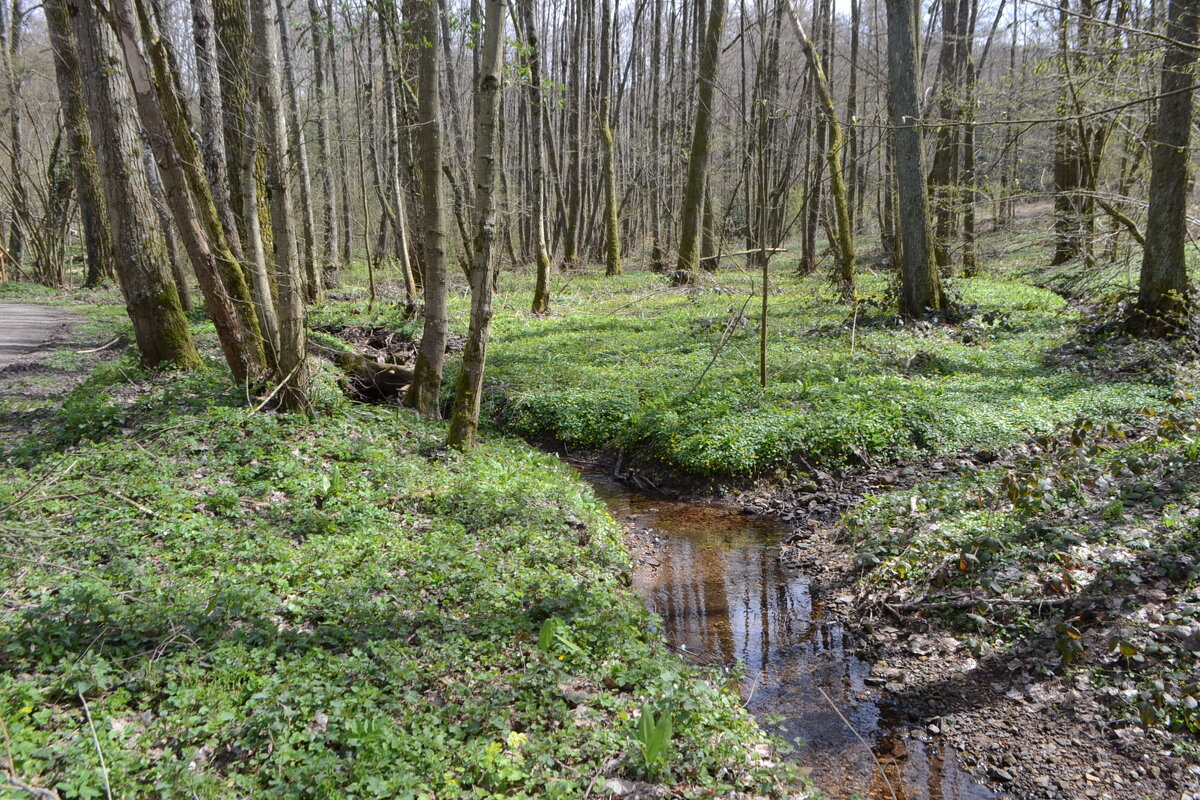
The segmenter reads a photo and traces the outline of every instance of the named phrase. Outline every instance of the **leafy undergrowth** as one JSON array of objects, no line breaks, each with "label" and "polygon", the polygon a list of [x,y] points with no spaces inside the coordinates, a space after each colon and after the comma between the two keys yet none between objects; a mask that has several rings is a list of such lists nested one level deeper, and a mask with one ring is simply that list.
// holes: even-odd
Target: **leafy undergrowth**
[{"label": "leafy undergrowth", "polygon": [[1121,713],[1177,730],[1200,732],[1200,422],[1191,398],[1180,391],[1167,412],[1146,411],[1141,423],[1098,425],[1082,419],[1053,436],[1036,437],[991,467],[868,499],[845,520],[848,533],[856,543],[865,579],[894,610],[918,610],[941,618],[958,630],[978,655],[1021,651],[1041,658],[1049,670],[1068,665],[1092,670],[1092,677]]},{"label": "leafy undergrowth", "polygon": [[[903,325],[893,312],[887,280],[868,273],[861,278],[863,301],[856,308],[842,303],[822,277],[799,278],[789,263],[773,265],[768,338],[768,388],[759,386],[756,274],[733,269],[703,275],[695,288],[672,289],[664,277],[639,270],[608,278],[599,270],[576,270],[555,278],[554,313],[544,318],[528,314],[529,276],[504,274],[498,299],[488,370],[490,411],[505,429],[531,440],[577,450],[625,450],[628,460],[711,483],[832,465],[904,458],[923,451],[946,452],[983,444],[998,448],[1053,429],[1081,414],[1111,416],[1162,403],[1179,380],[1170,370],[1099,378],[1060,358],[1062,346],[1078,332],[1079,317],[1059,296],[1009,276],[954,280],[958,314],[952,323]],[[316,309],[315,324],[373,326],[417,333],[398,305],[365,315],[361,298],[351,293]],[[465,298],[456,292],[451,307],[465,313]]]},{"label": "leafy undergrowth", "polygon": [[[680,663],[661,646],[654,620],[625,586],[627,562],[616,527],[595,497],[559,461],[512,440],[493,438],[469,456],[443,450],[444,428],[395,409],[337,403],[332,377],[323,377],[325,416],[313,421],[252,412],[216,371],[183,376],[148,375],[126,362],[103,371],[68,398],[56,436],[29,444],[0,476],[0,697],[5,766],[12,779],[75,799],[111,796],[168,798],[577,797],[600,791],[609,775],[667,784],[675,795],[736,790],[775,795],[795,776],[765,760],[762,734],[742,708],[735,689]],[[652,743],[636,720],[643,712],[655,715]]]}]

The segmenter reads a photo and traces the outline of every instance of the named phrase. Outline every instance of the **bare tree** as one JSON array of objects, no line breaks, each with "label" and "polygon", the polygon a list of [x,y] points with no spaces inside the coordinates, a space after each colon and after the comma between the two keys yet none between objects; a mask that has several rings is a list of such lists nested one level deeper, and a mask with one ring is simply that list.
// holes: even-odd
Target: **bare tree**
[{"label": "bare tree", "polygon": [[1200,5],[1196,0],[1170,0],[1168,31],[1171,41],[1162,60],[1161,88],[1153,136],[1149,205],[1137,301],[1131,321],[1134,330],[1145,335],[1162,336],[1180,333],[1188,327],[1191,308],[1185,251],[1187,241],[1188,157],[1190,141]]},{"label": "bare tree", "polygon": [[425,304],[423,331],[410,386],[405,396],[405,403],[415,408],[425,417],[440,418],[439,399],[448,333],[448,311],[444,216],[444,195],[441,184],[442,136],[440,85],[441,29],[434,0],[413,0],[412,31],[418,48],[418,144],[420,150],[424,239],[423,291]]},{"label": "bare tree", "polygon": [[464,348],[462,366],[458,378],[448,438],[450,446],[466,449],[475,446],[483,387],[483,377],[490,334],[494,285],[493,266],[495,235],[495,198],[500,120],[500,98],[502,86],[505,0],[487,0],[482,53],[477,90],[478,100],[475,125],[475,228],[474,255],[471,267],[471,309],[468,333]]},{"label": "bare tree", "polygon": [[282,377],[279,394],[283,407],[292,412],[307,413],[312,411],[308,391],[310,371],[306,358],[306,315],[304,293],[304,277],[298,262],[289,182],[290,165],[283,108],[275,6],[273,0],[251,0],[251,15],[255,48],[255,87],[262,116],[262,140],[267,162],[266,184],[270,202],[278,303],[279,340],[278,371]]},{"label": "bare tree", "polygon": [[917,87],[919,4],[916,0],[887,0],[888,22],[888,74],[890,93],[893,159],[899,198],[898,218],[902,256],[900,311],[907,317],[917,317],[944,307],[945,301],[932,251],[928,196],[922,154],[923,150]]},{"label": "bare tree", "polygon": [[687,177],[680,213],[680,239],[678,256],[673,280],[676,285],[692,284],[699,261],[699,236],[710,147],[714,105],[719,66],[720,48],[724,28],[727,0],[711,0],[698,77],[699,87]]},{"label": "bare tree", "polygon": [[89,127],[87,103],[70,20],[64,0],[48,0],[43,4],[52,48],[63,123],[67,138],[76,197],[79,205],[87,263],[86,287],[94,287],[104,280],[115,277],[112,255],[111,233],[100,173]]}]

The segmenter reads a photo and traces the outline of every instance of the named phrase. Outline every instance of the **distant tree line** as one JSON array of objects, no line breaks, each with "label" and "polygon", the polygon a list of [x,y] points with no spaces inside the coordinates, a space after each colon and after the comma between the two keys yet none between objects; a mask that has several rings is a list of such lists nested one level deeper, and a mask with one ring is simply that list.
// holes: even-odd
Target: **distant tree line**
[{"label": "distant tree line", "polygon": [[854,0],[839,14],[827,0],[462,0],[43,0],[4,0],[0,32],[0,279],[120,284],[145,363],[189,366],[199,361],[185,318],[197,286],[234,378],[273,380],[286,409],[307,410],[306,306],[322,297],[352,258],[366,264],[373,305],[381,275],[398,282],[407,308],[422,315],[423,334],[406,403],[436,417],[448,334],[447,290],[460,272],[471,291],[470,329],[455,397],[451,440],[467,446],[474,439],[496,280],[502,266],[531,267],[537,277],[530,310],[549,312],[553,272],[597,261],[614,277],[632,260],[684,286],[738,254],[768,277],[772,253],[795,246],[801,273],[826,272],[848,301],[855,299],[862,236],[880,241],[881,263],[897,275],[899,313],[916,318],[946,307],[943,279],[981,270],[980,230],[1013,226],[1023,201],[1052,200],[1054,219],[1045,261],[1087,267],[1141,253],[1139,291],[1127,324],[1134,332],[1159,336],[1181,332],[1192,312],[1187,270],[1190,146],[1197,37],[1197,0],[933,0]]}]

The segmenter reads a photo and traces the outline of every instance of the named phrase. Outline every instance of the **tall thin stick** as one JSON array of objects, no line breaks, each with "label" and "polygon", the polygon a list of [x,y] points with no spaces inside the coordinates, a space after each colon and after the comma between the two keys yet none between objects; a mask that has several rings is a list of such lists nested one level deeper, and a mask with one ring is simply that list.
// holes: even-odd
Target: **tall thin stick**
[{"label": "tall thin stick", "polygon": [[109,779],[109,773],[98,737],[87,702],[82,693],[78,693],[78,696],[81,701],[99,759],[107,800],[113,800],[113,796]]}]

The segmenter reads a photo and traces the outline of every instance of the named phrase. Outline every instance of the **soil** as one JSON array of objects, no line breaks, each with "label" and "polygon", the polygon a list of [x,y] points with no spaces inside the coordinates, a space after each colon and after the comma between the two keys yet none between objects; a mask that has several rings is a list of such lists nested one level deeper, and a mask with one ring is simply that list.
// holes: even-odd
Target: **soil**
[{"label": "soil", "polygon": [[[1032,645],[996,656],[976,659],[962,642],[917,611],[889,605],[887,597],[859,585],[852,552],[841,536],[835,521],[861,497],[995,462],[997,455],[983,452],[854,474],[824,474],[820,488],[774,488],[733,497],[748,513],[771,513],[789,521],[796,529],[783,548],[781,561],[813,579],[826,603],[826,613],[841,618],[856,637],[859,656],[873,664],[869,681],[888,697],[885,702],[902,713],[913,730],[912,742],[900,742],[901,749],[931,741],[953,748],[963,764],[1003,796],[1015,798],[1096,798],[1100,800],[1194,800],[1200,797],[1200,767],[1193,758],[1177,754],[1177,746],[1195,751],[1195,739],[1133,724],[1114,715],[1085,670],[1065,671],[1057,660]],[[1156,588],[1148,586],[1139,601],[1154,602]]]}]

